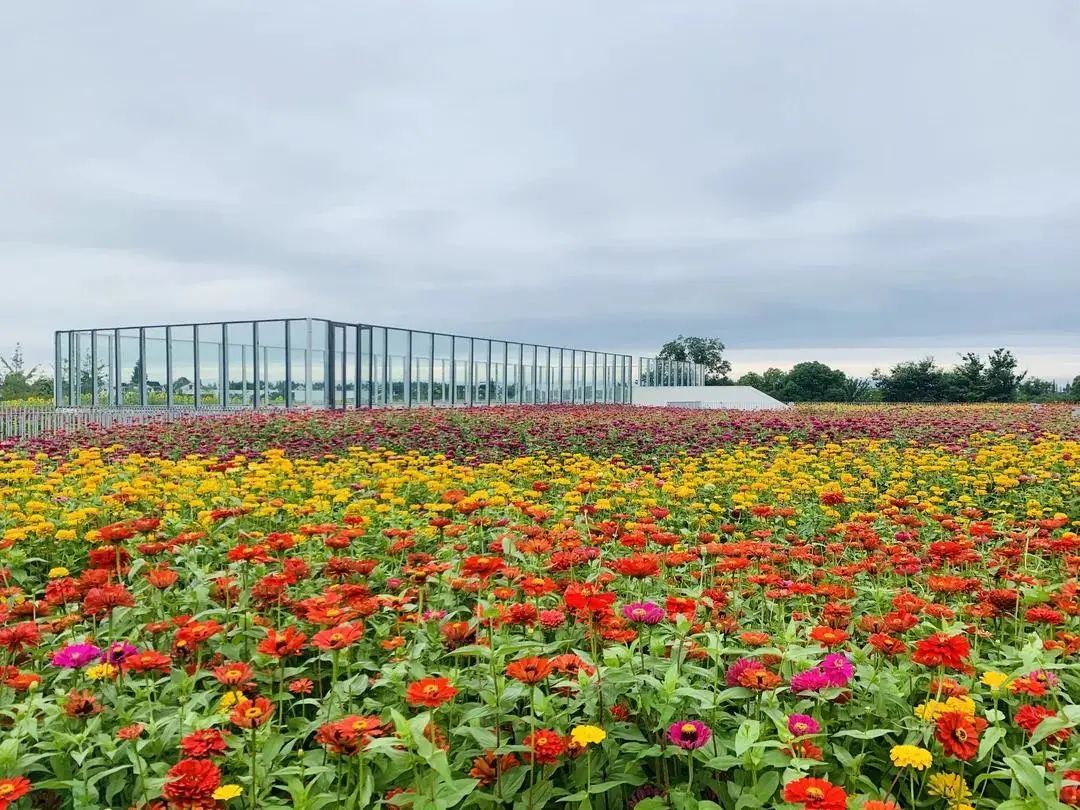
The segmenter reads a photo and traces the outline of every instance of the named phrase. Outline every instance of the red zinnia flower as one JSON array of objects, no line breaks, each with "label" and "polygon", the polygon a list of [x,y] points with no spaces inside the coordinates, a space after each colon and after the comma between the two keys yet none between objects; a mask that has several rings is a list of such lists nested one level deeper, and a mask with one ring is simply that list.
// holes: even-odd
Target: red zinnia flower
[{"label": "red zinnia flower", "polygon": [[[1016,725],[1026,731],[1028,735],[1032,735],[1041,722],[1046,719],[1055,716],[1055,712],[1043,706],[1030,704],[1019,707],[1014,716],[1014,721]],[[1049,739],[1058,742],[1064,741],[1071,733],[1071,729],[1062,729],[1049,735]]]},{"label": "red zinnia flower", "polygon": [[945,712],[936,717],[935,737],[942,745],[947,755],[969,762],[978,751],[980,733],[989,725],[982,717],[972,717],[960,712]]},{"label": "red zinnia flower", "polygon": [[193,759],[201,759],[222,754],[227,750],[227,744],[225,738],[221,732],[215,729],[206,729],[192,732],[184,736],[180,743],[181,750],[185,757]]},{"label": "red zinnia flower", "polygon": [[546,765],[555,763],[566,750],[566,742],[555,730],[541,729],[524,737],[523,745],[531,749],[531,757],[536,764]]},{"label": "red zinnia flower", "polygon": [[459,692],[446,677],[436,677],[423,679],[412,683],[408,686],[406,693],[406,699],[409,704],[424,706],[430,708],[437,708],[443,703],[453,698]]},{"label": "red zinnia flower", "polygon": [[526,684],[535,684],[545,679],[553,670],[553,666],[548,660],[537,657],[527,657],[510,663],[505,667],[507,676]]},{"label": "red zinnia flower", "polygon": [[786,802],[794,804],[801,804],[808,810],[845,810],[847,798],[845,791],[826,780],[812,777],[805,777],[787,784],[784,789],[783,797]]},{"label": "red zinnia flower", "polygon": [[217,766],[208,760],[184,759],[168,771],[162,791],[162,795],[171,802],[182,807],[211,806],[213,793],[220,785],[221,775]]},{"label": "red zinnia flower", "polygon": [[0,810],[7,810],[10,804],[16,801],[23,796],[30,792],[32,786],[30,781],[25,777],[18,776],[0,779]]},{"label": "red zinnia flower", "polygon": [[962,671],[967,667],[966,660],[970,653],[970,645],[962,635],[950,636],[943,633],[937,633],[916,643],[915,651],[912,657],[913,662],[929,667],[943,667],[949,669]]},{"label": "red zinnia flower", "polygon": [[340,650],[353,644],[363,636],[363,626],[355,624],[340,624],[335,627],[320,631],[314,635],[311,641],[312,645],[323,650]]},{"label": "red zinnia flower", "polygon": [[280,634],[273,628],[268,629],[266,638],[256,647],[258,652],[279,658],[300,653],[307,637],[301,633],[293,626],[289,626]]}]

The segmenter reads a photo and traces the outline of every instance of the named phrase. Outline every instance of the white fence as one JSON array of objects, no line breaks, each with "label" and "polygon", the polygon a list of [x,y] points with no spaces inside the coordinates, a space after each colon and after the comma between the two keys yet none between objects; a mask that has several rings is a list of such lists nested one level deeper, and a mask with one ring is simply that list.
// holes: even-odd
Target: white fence
[{"label": "white fence", "polygon": [[185,409],[141,408],[109,409],[57,409],[46,407],[0,407],[0,440],[11,439],[32,438],[45,434],[60,431],[69,431],[94,425],[104,427],[120,424],[137,424],[164,421],[175,421],[196,416],[220,415],[228,412],[223,410],[201,409],[197,411]]}]

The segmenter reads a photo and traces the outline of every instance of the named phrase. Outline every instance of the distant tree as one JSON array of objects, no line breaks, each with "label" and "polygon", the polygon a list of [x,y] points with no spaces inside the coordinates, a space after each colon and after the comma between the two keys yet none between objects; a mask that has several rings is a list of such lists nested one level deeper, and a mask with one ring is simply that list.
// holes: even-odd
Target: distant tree
[{"label": "distant tree", "polygon": [[1072,401],[1080,402],[1080,375],[1077,375],[1072,381],[1067,388],[1068,398]]},{"label": "distant tree", "polygon": [[950,391],[950,398],[960,402],[979,402],[984,400],[986,393],[986,366],[981,357],[973,352],[967,352],[961,356],[961,362],[952,371],[947,373],[947,380]]},{"label": "distant tree", "polygon": [[770,368],[763,373],[749,372],[738,378],[736,384],[752,387],[771,396],[779,396],[788,373],[776,368]]},{"label": "distant tree", "polygon": [[943,370],[936,365],[931,356],[919,361],[900,363],[894,366],[887,375],[875,369],[873,378],[881,392],[883,402],[939,402],[947,400],[949,393],[946,376]]},{"label": "distant tree", "polygon": [[1018,400],[1030,402],[1045,402],[1057,400],[1063,398],[1054,381],[1033,377],[1029,377],[1019,384],[1017,391]]},{"label": "distant tree", "polygon": [[872,401],[876,394],[876,387],[872,378],[851,377],[847,376],[841,387],[843,394],[843,401],[848,402],[865,402]]},{"label": "distant tree", "polygon": [[985,401],[996,402],[1007,402],[1016,400],[1019,385],[1026,376],[1026,372],[1016,373],[1018,363],[1014,355],[1009,351],[1003,348],[997,348],[987,358],[987,368],[985,376]]},{"label": "distant tree", "polygon": [[664,344],[657,356],[661,359],[682,362],[691,362],[701,364],[705,369],[705,385],[729,384],[728,375],[731,369],[731,363],[722,357],[726,347],[722,341],[717,338],[687,337],[679,335],[677,339]]},{"label": "distant tree", "polygon": [[5,358],[0,356],[0,400],[14,400],[25,399],[33,395],[35,378],[38,374],[39,368],[35,366],[27,370],[21,345],[17,343],[12,356]]},{"label": "distant tree", "polygon": [[839,401],[845,398],[844,386],[847,378],[844,372],[816,361],[797,363],[786,376],[779,393],[781,399],[792,402]]},{"label": "distant tree", "polygon": [[131,384],[137,386],[141,385],[142,369],[142,358],[138,357],[133,366],[130,381]]}]

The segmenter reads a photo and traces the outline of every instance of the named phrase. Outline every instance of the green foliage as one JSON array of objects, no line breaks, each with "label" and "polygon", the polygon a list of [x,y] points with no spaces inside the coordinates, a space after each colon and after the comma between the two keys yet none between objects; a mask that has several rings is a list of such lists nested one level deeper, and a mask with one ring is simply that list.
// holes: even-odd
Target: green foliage
[{"label": "green foliage", "polygon": [[679,335],[676,339],[665,344],[658,354],[658,358],[672,361],[697,363],[705,367],[705,385],[719,385],[729,383],[728,375],[731,369],[731,363],[722,357],[726,347],[719,338],[688,337]]},{"label": "green foliage", "polygon": [[16,401],[46,396],[52,398],[52,380],[41,376],[41,369],[36,366],[27,368],[20,343],[16,344],[13,354],[9,357],[0,357],[0,401]]}]

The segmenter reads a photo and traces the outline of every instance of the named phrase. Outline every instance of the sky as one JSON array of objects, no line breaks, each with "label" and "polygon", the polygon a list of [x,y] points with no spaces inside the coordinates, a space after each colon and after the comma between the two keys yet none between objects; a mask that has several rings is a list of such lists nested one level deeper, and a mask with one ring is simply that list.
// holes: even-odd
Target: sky
[{"label": "sky", "polygon": [[50,366],[52,330],[200,320],[313,316],[648,355],[677,334],[717,336],[726,343],[737,374],[814,358],[857,374],[929,354],[950,365],[960,352],[1010,346],[1030,373],[1067,380],[1080,373],[1080,8],[1076,0],[760,0],[691,2],[435,0],[300,3],[214,2],[96,4],[59,2],[10,4],[0,31],[0,355],[21,341],[28,360]]}]

